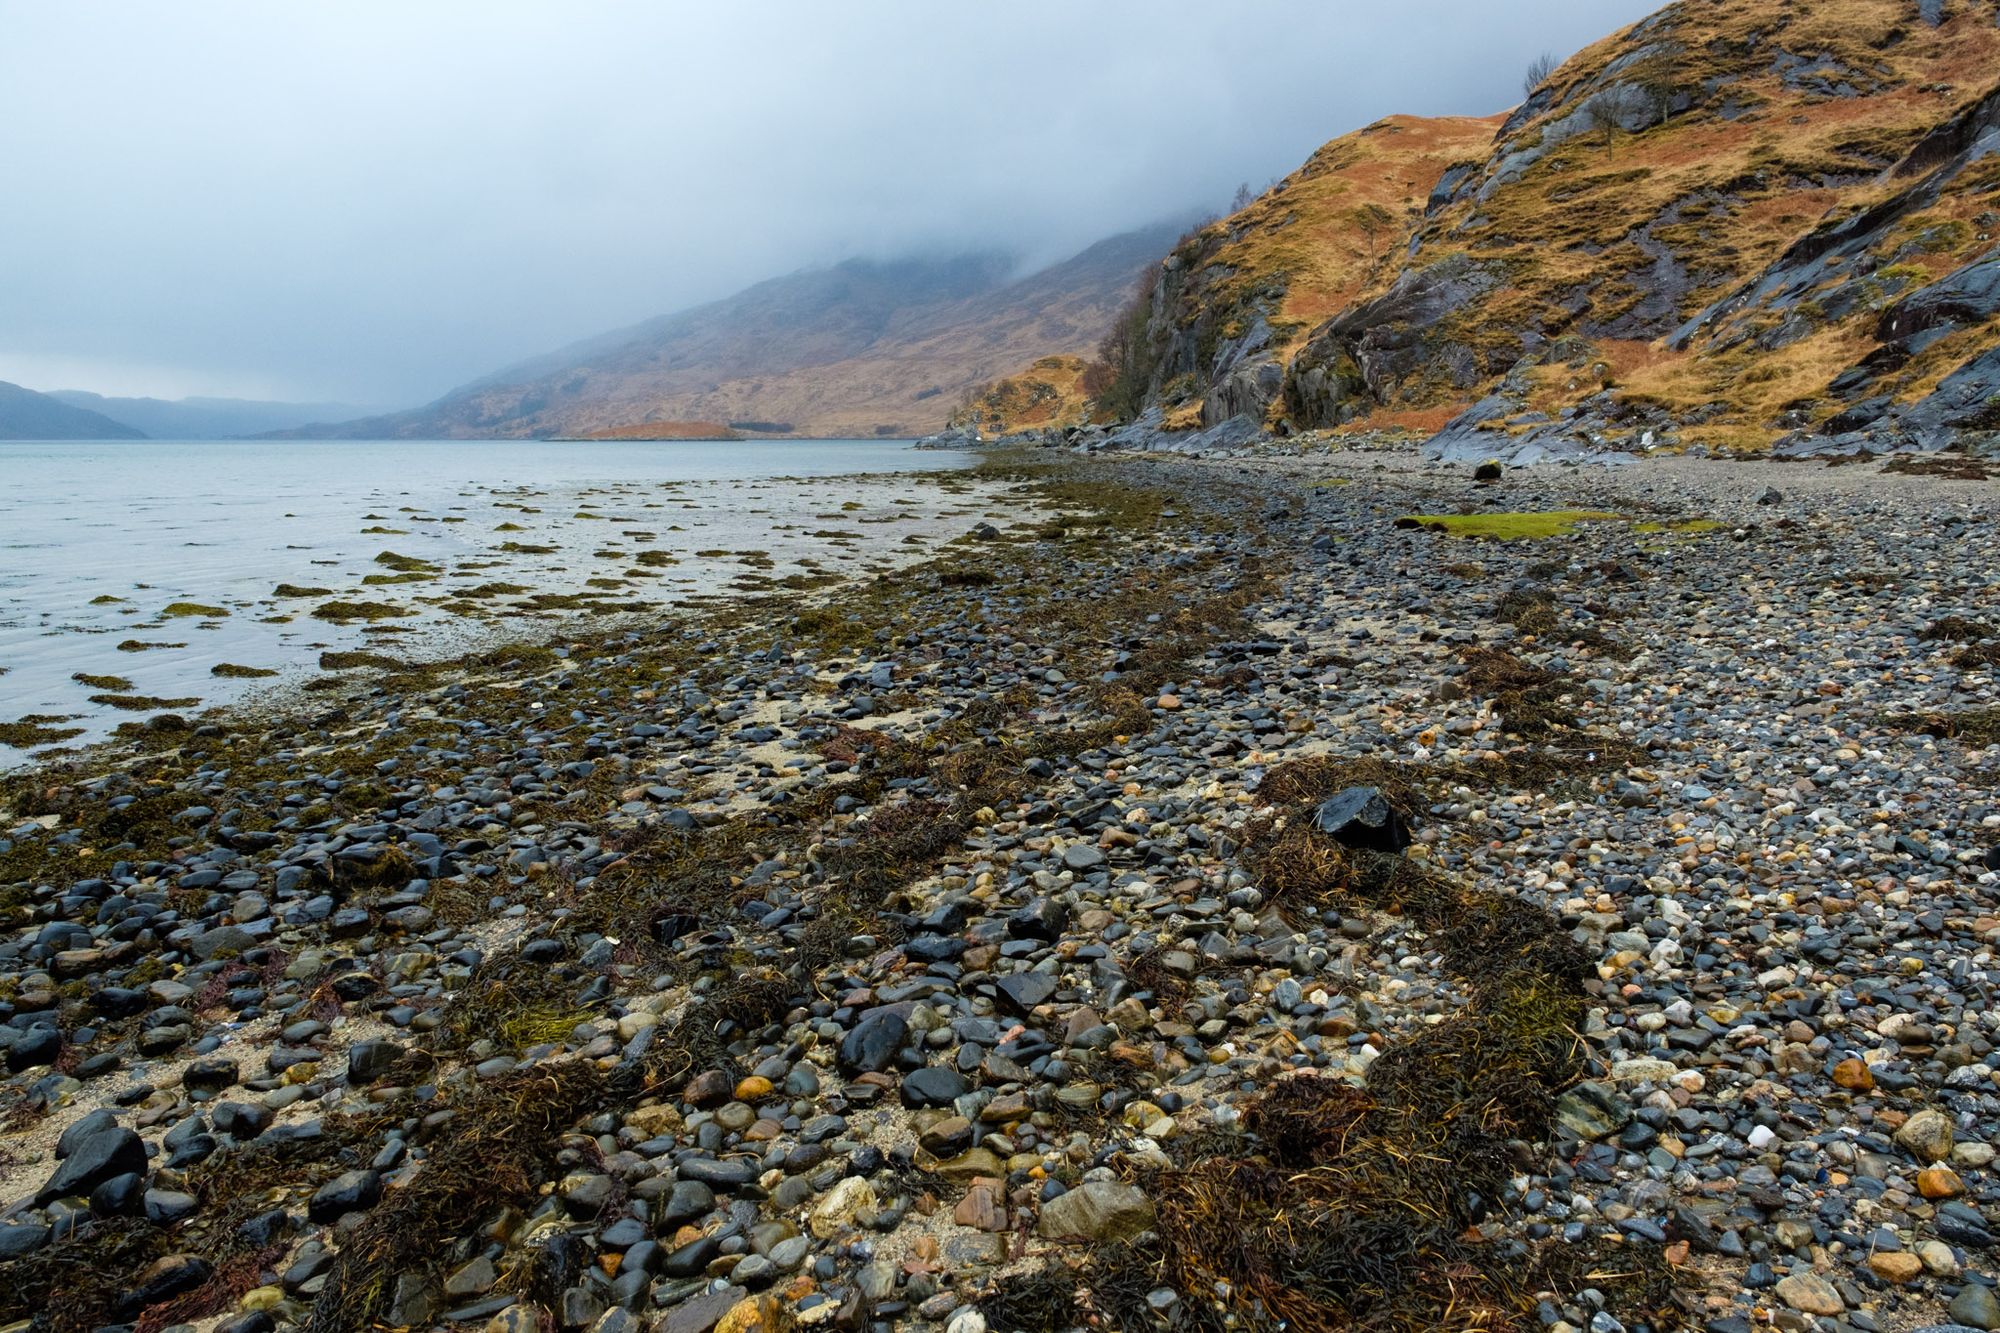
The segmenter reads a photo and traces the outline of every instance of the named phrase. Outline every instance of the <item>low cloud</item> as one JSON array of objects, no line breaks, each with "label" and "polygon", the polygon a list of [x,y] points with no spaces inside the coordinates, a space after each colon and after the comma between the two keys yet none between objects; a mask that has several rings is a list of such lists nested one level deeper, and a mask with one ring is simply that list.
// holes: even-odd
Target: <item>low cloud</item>
[{"label": "low cloud", "polygon": [[1518,100],[1521,71],[1543,49],[1565,54],[1654,8],[1643,0],[1412,0],[1395,6],[1183,3],[1178,0],[1011,0],[1006,5],[812,0],[703,6],[630,2],[282,5],[185,0],[171,7],[0,0],[0,160],[7,164],[7,203],[0,211],[0,376],[36,387],[417,402],[509,361],[795,269],[850,256],[1003,248],[1032,261],[1052,259],[1117,230],[1226,200],[1238,183],[1284,175],[1325,139],[1392,112],[1485,115]]}]

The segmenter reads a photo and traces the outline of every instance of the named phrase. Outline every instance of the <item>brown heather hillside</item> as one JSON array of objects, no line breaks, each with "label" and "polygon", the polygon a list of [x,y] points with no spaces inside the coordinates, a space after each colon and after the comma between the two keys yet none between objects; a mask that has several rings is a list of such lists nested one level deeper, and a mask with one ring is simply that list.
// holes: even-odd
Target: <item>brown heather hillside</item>
[{"label": "brown heather hillside", "polygon": [[[1129,317],[1135,322],[1131,341],[1114,353],[1134,398],[1164,404],[1170,425],[1210,424],[1244,410],[1258,416],[1275,397],[1285,367],[1314,327],[1394,276],[1400,247],[1442,174],[1457,163],[1474,164],[1487,152],[1501,118],[1394,116],[1323,145],[1305,165],[1243,208],[1182,236]],[[1039,360],[1030,369],[991,385],[978,401],[980,424],[991,434],[1087,420],[1094,410],[1080,395],[1081,365],[1056,375]]]},{"label": "brown heather hillside", "polygon": [[720,422],[708,421],[650,421],[621,426],[604,428],[584,433],[573,438],[584,440],[675,440],[706,441],[742,439],[741,433]]},{"label": "brown heather hillside", "polygon": [[[1833,450],[1908,444],[1936,448],[2000,425],[2000,6],[1993,0],[1682,0],[1575,55],[1502,120],[1391,118],[1327,144],[1304,168],[1250,206],[1183,239],[1116,326],[1091,380],[1108,386],[1092,402],[1063,402],[1061,418],[1146,419],[1180,430],[1248,416],[1279,430],[1407,428],[1463,450],[1509,446]],[[988,398],[1026,403],[1033,384],[1000,381]]]},{"label": "brown heather hillside", "polygon": [[[1846,427],[1847,389],[1880,386],[1874,376],[1834,383],[1888,343],[1885,315],[1901,300],[1990,252],[2000,164],[1991,154],[2000,45],[1992,0],[1685,0],[1574,56],[1510,117],[1480,168],[1448,181],[1412,237],[1413,256],[1390,291],[1323,324],[1293,367],[1281,411],[1299,426],[1330,425],[1388,408],[1463,406],[1503,375],[1500,398],[1459,426],[1516,435],[1543,432],[1566,411],[1573,422],[1553,430],[1616,441],[1763,449],[1798,427]],[[1972,351],[1992,348],[1991,307],[1930,345],[1896,380],[1898,398],[1913,402]]]},{"label": "brown heather hillside", "polygon": [[1084,353],[1095,346],[1140,274],[1170,242],[1176,227],[1155,227],[1102,241],[1065,262],[1018,279],[1008,258],[986,254],[941,261],[854,262],[764,282],[728,299],[622,330],[491,375],[412,411],[289,432],[296,436],[346,438],[529,438],[584,435],[663,421],[718,422],[760,434],[777,424],[800,436],[912,436],[936,431],[971,390],[1043,353]]},{"label": "brown heather hillside", "polygon": [[1065,427],[1089,422],[1093,416],[1092,395],[1089,391],[1090,360],[1078,355],[1043,356],[1021,372],[975,390],[970,401],[952,415],[951,424],[956,427],[973,426],[990,436]]},{"label": "brown heather hillside", "polygon": [[1170,424],[1211,424],[1237,414],[1260,416],[1275,398],[1286,367],[1315,327],[1383,284],[1396,271],[1401,246],[1441,176],[1456,164],[1476,162],[1490,144],[1500,119],[1394,117],[1335,140],[1320,149],[1305,166],[1243,209],[1196,232],[1168,255],[1152,296],[1143,343],[1147,356],[1148,393],[1168,409]]}]

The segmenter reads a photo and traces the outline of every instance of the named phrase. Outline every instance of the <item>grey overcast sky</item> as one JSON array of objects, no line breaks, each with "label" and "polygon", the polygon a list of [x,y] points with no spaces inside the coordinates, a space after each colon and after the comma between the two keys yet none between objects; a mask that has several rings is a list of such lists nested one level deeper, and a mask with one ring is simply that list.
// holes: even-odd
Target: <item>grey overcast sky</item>
[{"label": "grey overcast sky", "polygon": [[672,0],[174,0],[0,0],[0,378],[44,390],[333,398],[375,405],[413,404],[510,361],[801,268],[849,257],[1000,248],[1047,261],[1116,231],[1226,200],[1238,182],[1282,176],[1325,140],[1390,113],[1487,114],[1518,101],[1521,71],[1540,50],[1563,56],[1656,8],[1656,0],[729,0]]}]

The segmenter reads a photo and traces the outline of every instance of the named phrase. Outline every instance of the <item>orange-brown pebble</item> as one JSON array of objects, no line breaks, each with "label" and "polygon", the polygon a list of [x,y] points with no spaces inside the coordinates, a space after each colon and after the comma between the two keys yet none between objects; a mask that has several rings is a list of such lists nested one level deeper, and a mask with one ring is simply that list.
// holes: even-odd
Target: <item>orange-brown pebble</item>
[{"label": "orange-brown pebble", "polygon": [[1923,1264],[1917,1256],[1907,1251],[1883,1251],[1870,1256],[1867,1263],[1869,1270],[1887,1281],[1900,1285],[1914,1280],[1924,1272]]},{"label": "orange-brown pebble", "polygon": [[1926,1168],[1918,1173],[1917,1182],[1919,1192],[1927,1199],[1948,1199],[1957,1197],[1966,1192],[1966,1186],[1953,1170],[1946,1166],[1939,1165]]}]

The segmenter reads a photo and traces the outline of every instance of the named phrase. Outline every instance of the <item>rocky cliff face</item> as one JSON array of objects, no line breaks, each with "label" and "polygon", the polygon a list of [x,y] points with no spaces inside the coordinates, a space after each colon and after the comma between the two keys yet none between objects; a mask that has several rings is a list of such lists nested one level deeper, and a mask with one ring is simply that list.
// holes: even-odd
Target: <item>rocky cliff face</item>
[{"label": "rocky cliff face", "polygon": [[1936,448],[1985,419],[1996,304],[1989,274],[1999,169],[1995,84],[2000,44],[1991,1],[1848,0],[1811,6],[1779,0],[1685,0],[1576,56],[1506,120],[1482,165],[1443,181],[1408,240],[1409,261],[1388,294],[1321,325],[1288,373],[1285,409],[1295,427],[1328,427],[1396,405],[1467,405],[1439,442],[1459,450],[1687,445],[1739,450],[1914,443]]},{"label": "rocky cliff face", "polygon": [[1286,368],[1316,326],[1392,280],[1400,246],[1441,177],[1453,169],[1467,170],[1488,146],[1499,119],[1395,117],[1328,143],[1306,165],[1242,209],[1188,235],[1161,264],[1146,302],[1146,321],[1138,356],[1147,399],[1161,406],[1169,424],[1214,426],[1239,415],[1264,420],[1282,397]]},{"label": "rocky cliff face", "polygon": [[1504,120],[1441,122],[1392,119],[1333,143],[1263,201],[1188,238],[1164,260],[1146,313],[1144,402],[1169,428],[1207,426],[1244,414],[1284,431],[1446,424],[1438,447],[1467,453],[1702,446],[1719,451],[1940,447],[2000,424],[2000,6],[1986,0],[1682,0],[1571,58]]}]

